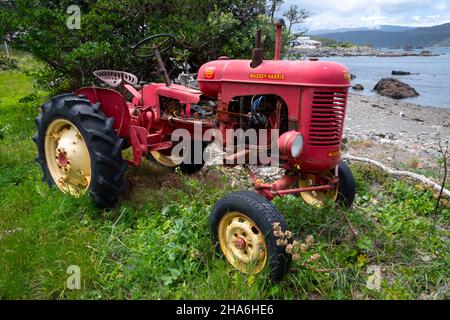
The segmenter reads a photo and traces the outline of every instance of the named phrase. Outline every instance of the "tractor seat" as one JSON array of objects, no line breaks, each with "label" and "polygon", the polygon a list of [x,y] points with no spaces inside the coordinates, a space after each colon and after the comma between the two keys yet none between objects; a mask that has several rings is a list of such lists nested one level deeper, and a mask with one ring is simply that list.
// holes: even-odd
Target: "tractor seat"
[{"label": "tractor seat", "polygon": [[133,86],[138,84],[138,78],[134,75],[133,74],[121,71],[109,70],[97,70],[92,73],[96,76],[96,77],[109,86],[113,88],[116,88],[120,86],[122,82],[122,80],[128,84],[132,85]]}]

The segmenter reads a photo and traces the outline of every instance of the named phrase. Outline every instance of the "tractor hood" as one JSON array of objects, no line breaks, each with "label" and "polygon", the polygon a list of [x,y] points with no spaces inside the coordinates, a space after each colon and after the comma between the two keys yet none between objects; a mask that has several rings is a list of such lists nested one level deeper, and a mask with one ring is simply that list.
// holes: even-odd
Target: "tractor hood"
[{"label": "tractor hood", "polygon": [[271,85],[296,86],[333,87],[350,87],[350,74],[347,68],[341,64],[327,61],[296,61],[274,60],[265,60],[261,65],[256,68],[251,67],[251,60],[217,60],[204,64],[199,70],[198,77],[198,81],[200,89],[205,95],[216,99],[220,91],[222,82],[232,82]]}]

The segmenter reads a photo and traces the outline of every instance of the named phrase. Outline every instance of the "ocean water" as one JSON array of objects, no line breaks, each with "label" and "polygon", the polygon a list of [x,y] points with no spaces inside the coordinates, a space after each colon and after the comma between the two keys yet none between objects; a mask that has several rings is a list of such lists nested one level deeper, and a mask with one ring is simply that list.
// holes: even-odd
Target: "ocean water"
[{"label": "ocean water", "polygon": [[[352,74],[356,75],[356,79],[352,81],[353,84],[360,83],[365,87],[365,91],[351,91],[360,94],[373,96],[378,94],[372,89],[381,78],[388,77],[396,78],[410,85],[416,89],[420,95],[419,97],[404,99],[402,101],[414,103],[422,105],[450,108],[450,48],[426,48],[418,51],[427,50],[437,53],[441,53],[444,55],[429,57],[394,57],[390,58],[386,57],[340,57],[320,58],[322,59],[341,63],[347,66]],[[407,71],[416,74],[407,76],[391,76],[393,70]],[[396,50],[381,49],[385,51],[394,51]]]}]

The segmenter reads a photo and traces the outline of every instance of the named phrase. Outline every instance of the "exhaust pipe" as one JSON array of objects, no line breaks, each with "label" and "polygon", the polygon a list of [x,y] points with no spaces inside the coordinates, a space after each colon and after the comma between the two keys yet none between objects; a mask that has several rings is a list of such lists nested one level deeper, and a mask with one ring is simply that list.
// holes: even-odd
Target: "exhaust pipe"
[{"label": "exhaust pipe", "polygon": [[261,30],[258,30],[256,33],[255,43],[255,47],[252,52],[252,59],[251,66],[252,68],[256,68],[260,65],[262,64],[264,58],[263,55],[263,51],[261,43]]},{"label": "exhaust pipe", "polygon": [[281,52],[282,38],[282,34],[283,26],[285,25],[285,21],[282,19],[278,19],[275,25],[276,27],[276,38],[275,49],[274,60],[281,60]]}]

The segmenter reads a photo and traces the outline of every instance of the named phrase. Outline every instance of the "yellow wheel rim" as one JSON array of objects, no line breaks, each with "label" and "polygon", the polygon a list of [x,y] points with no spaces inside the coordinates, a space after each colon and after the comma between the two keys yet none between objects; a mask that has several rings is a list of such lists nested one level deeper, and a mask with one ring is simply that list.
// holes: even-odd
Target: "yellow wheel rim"
[{"label": "yellow wheel rim", "polygon": [[76,196],[80,196],[88,190],[91,180],[91,163],[88,149],[84,139],[74,124],[67,120],[63,119],[57,119],[50,123],[47,129],[44,144],[47,167],[55,183],[59,189],[66,193]]},{"label": "yellow wheel rim", "polygon": [[[327,202],[331,200],[335,202],[338,196],[338,185],[336,184],[335,188],[331,190],[313,191],[301,192],[300,195],[305,202],[309,205],[314,207],[321,208],[325,206]],[[320,185],[317,180],[317,176],[313,174],[308,174],[304,179],[300,179],[299,184],[301,188],[316,186]],[[331,177],[334,176],[330,173],[326,176]]]},{"label": "yellow wheel rim", "polygon": [[156,161],[162,165],[166,167],[170,167],[172,168],[177,166],[181,163],[183,159],[181,158],[174,158],[170,156],[167,156],[158,151],[151,151],[151,154]]},{"label": "yellow wheel rim", "polygon": [[[158,151],[151,151],[150,153],[157,162],[163,166],[172,168],[177,166],[181,164],[186,156],[181,157],[171,156],[169,156],[165,155]],[[183,153],[185,153],[186,149],[187,148],[183,147]]]},{"label": "yellow wheel rim", "polygon": [[267,246],[264,235],[255,223],[247,216],[238,212],[229,212],[221,220],[218,227],[218,236],[221,249],[229,263],[243,273],[252,274],[258,273],[266,266],[268,253]]}]

